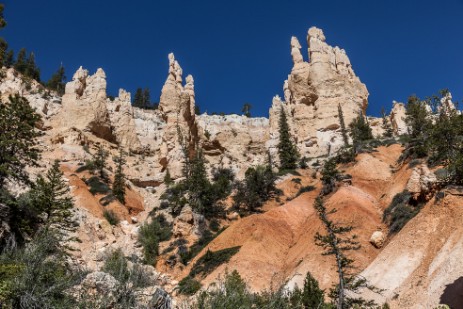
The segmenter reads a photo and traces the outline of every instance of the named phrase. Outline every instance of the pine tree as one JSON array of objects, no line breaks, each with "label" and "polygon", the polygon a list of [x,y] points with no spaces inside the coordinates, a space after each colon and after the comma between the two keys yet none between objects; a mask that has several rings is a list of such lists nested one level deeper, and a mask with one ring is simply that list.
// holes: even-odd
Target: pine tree
[{"label": "pine tree", "polygon": [[106,167],[106,160],[108,156],[108,155],[107,151],[103,149],[104,148],[100,145],[97,146],[97,151],[93,156],[93,165],[96,171],[98,171],[99,175],[100,178],[105,179],[106,175],[104,170]]},{"label": "pine tree", "polygon": [[168,170],[167,168],[166,173],[164,177],[164,183],[168,186],[172,184],[173,182],[173,181],[170,174],[169,169]]},{"label": "pine tree", "polygon": [[36,139],[40,134],[35,129],[35,124],[40,120],[40,116],[30,107],[29,102],[24,98],[16,95],[9,97],[9,103],[0,103],[0,188],[3,188],[6,179],[11,178],[21,182],[29,182],[28,176],[25,170],[25,165],[32,165],[36,164],[39,154],[38,150],[35,147],[36,143]]},{"label": "pine tree", "polygon": [[151,103],[150,92],[149,88],[145,88],[143,92],[142,108],[146,109],[150,107]]},{"label": "pine tree", "polygon": [[200,213],[204,213],[208,209],[204,209],[205,196],[207,191],[210,187],[210,182],[208,179],[205,164],[204,157],[202,151],[198,150],[195,157],[193,159],[190,164],[190,173],[188,179],[187,177],[188,188],[192,198],[193,203],[193,207]]},{"label": "pine tree", "polygon": [[23,74],[25,74],[27,69],[26,53],[26,49],[24,48],[22,48],[18,53],[16,62],[15,63],[14,68],[19,72]]},{"label": "pine tree", "polygon": [[345,148],[349,146],[349,143],[347,131],[345,124],[345,122],[341,105],[339,103],[338,105],[338,114],[341,130],[342,135]]},{"label": "pine tree", "polygon": [[36,80],[36,81],[40,82],[40,70],[37,66],[35,60],[35,56],[33,52],[31,52],[27,60],[25,72],[24,71],[25,75],[31,78]]},{"label": "pine tree", "polygon": [[135,107],[142,108],[143,106],[143,92],[142,88],[137,88],[136,93],[135,91],[134,99],[132,105]]},{"label": "pine tree", "polygon": [[4,4],[0,4],[0,29],[4,28],[7,24],[4,18],[4,13],[3,15],[4,8]]},{"label": "pine tree", "polygon": [[242,112],[246,117],[251,117],[251,115],[250,111],[252,107],[253,106],[249,103],[246,103],[243,105]]},{"label": "pine tree", "polygon": [[296,147],[292,141],[289,131],[289,126],[287,120],[286,114],[282,105],[280,110],[279,127],[279,141],[278,148],[280,163],[280,170],[287,170],[296,169],[298,161],[299,155]]},{"label": "pine tree", "polygon": [[363,309],[362,305],[372,305],[372,303],[359,298],[353,298],[345,293],[349,290],[356,292],[359,287],[367,285],[364,279],[357,279],[351,272],[354,261],[346,256],[346,252],[360,249],[360,246],[355,235],[351,235],[353,228],[352,226],[345,226],[337,224],[330,220],[329,215],[336,213],[336,209],[327,210],[323,203],[322,199],[319,197],[315,200],[314,207],[325,229],[325,234],[316,233],[315,238],[315,243],[324,249],[323,255],[334,255],[335,259],[335,264],[338,274],[338,282],[334,289],[332,289],[330,296],[334,301],[337,309],[343,309],[352,308],[352,304],[360,305]]},{"label": "pine tree", "polygon": [[394,132],[390,122],[387,118],[384,108],[381,109],[382,119],[382,129],[384,130],[383,137],[385,138],[389,138],[393,137]]},{"label": "pine tree", "polygon": [[52,90],[55,90],[59,95],[63,95],[65,91],[65,81],[66,79],[64,66],[61,64],[58,70],[55,72],[47,83],[47,87]]},{"label": "pine tree", "polygon": [[406,105],[406,117],[405,121],[408,127],[410,141],[407,147],[407,156],[411,156],[419,158],[426,156],[428,152],[430,131],[432,127],[432,122],[429,118],[429,114],[426,102],[422,101],[417,96],[410,96]]},{"label": "pine tree", "polygon": [[123,204],[125,204],[125,188],[126,190],[125,179],[126,177],[123,171],[123,168],[126,162],[124,158],[124,154],[122,150],[122,148],[119,153],[119,156],[115,157],[113,160],[116,164],[116,170],[114,178],[113,186],[112,191],[115,197]]},{"label": "pine tree", "polygon": [[4,66],[8,68],[13,67],[15,63],[14,55],[14,51],[13,50],[9,50],[6,54],[5,59]]},{"label": "pine tree", "polygon": [[324,300],[324,291],[320,289],[318,281],[308,272],[304,281],[303,289],[296,288],[293,293],[292,297],[293,306],[299,308],[324,308],[325,301]]},{"label": "pine tree", "polygon": [[6,41],[2,38],[0,38],[0,67],[1,67],[5,66],[7,54],[8,45]]},{"label": "pine tree", "polygon": [[34,203],[40,212],[44,214],[46,229],[52,228],[59,233],[63,231],[74,231],[76,226],[71,209],[73,208],[73,204],[72,199],[69,195],[69,186],[63,181],[63,174],[60,169],[60,164],[58,160],[56,160],[51,168],[47,173],[45,178],[40,175],[39,176],[32,194]]}]

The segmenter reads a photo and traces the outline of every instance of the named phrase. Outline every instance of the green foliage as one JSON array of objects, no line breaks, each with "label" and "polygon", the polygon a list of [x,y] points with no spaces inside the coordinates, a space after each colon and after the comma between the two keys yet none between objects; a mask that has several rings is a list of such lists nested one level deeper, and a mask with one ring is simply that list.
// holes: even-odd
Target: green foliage
[{"label": "green foliage", "polygon": [[120,221],[120,220],[116,214],[111,210],[104,210],[103,213],[104,218],[112,225],[117,225]]},{"label": "green foliage", "polygon": [[213,309],[217,308],[226,309],[233,309],[237,308],[244,309],[260,308],[267,309],[292,309],[296,308],[313,309],[327,309],[331,307],[323,302],[324,294],[318,287],[318,283],[308,273],[303,290],[297,289],[292,292],[281,288],[276,291],[272,291],[260,293],[254,293],[250,291],[241,277],[235,269],[232,273],[226,273],[224,280],[220,282],[217,289],[212,289],[199,293],[196,302],[191,307],[196,309]]},{"label": "green foliage", "polygon": [[392,138],[394,134],[394,131],[391,124],[386,115],[384,108],[381,109],[382,121],[382,129],[384,130],[383,137],[384,138]]},{"label": "green foliage", "polygon": [[354,119],[349,126],[350,128],[350,134],[353,142],[353,146],[356,153],[358,152],[359,145],[360,147],[362,143],[373,139],[372,131],[370,126],[366,118],[363,114],[364,113],[360,113],[357,118]]},{"label": "green foliage", "polygon": [[323,184],[323,188],[322,191],[324,195],[331,193],[334,190],[337,178],[340,173],[337,169],[336,163],[336,159],[334,158],[330,158],[330,159],[326,161],[321,172],[321,179]]},{"label": "green foliage", "polygon": [[127,261],[124,256],[121,249],[119,248],[114,251],[107,257],[103,266],[102,271],[110,274],[117,280],[122,283],[127,282],[130,277],[130,273],[128,267]]},{"label": "green foliage", "polygon": [[412,198],[411,194],[406,190],[402,192],[395,195],[390,205],[386,209],[383,214],[383,222],[387,223],[389,227],[389,233],[392,234],[398,233],[406,224],[410,220],[420,212],[421,206],[419,204],[415,206],[411,204]]},{"label": "green foliage", "polygon": [[149,223],[145,223],[140,227],[138,237],[139,243],[143,246],[144,263],[152,265],[156,264],[158,254],[159,242],[169,240],[172,234],[171,228],[164,219],[163,217],[156,217]]},{"label": "green foliage", "polygon": [[13,247],[7,248],[0,256],[0,302],[7,308],[69,308],[74,306],[75,302],[67,292],[68,289],[79,282],[79,270],[73,272],[66,261],[67,259],[64,251],[60,249],[59,238],[54,233],[48,232],[42,232],[23,248]]},{"label": "green foliage", "polygon": [[174,217],[179,215],[182,209],[189,201],[184,197],[187,191],[187,187],[186,182],[183,181],[169,187],[166,190],[161,197],[161,208],[165,208],[170,207],[171,209],[171,213]]},{"label": "green foliage", "polygon": [[233,198],[234,202],[234,207],[240,210],[244,208],[245,211],[252,212],[256,211],[265,201],[267,201],[276,190],[275,183],[276,178],[269,166],[256,166],[258,167],[248,169],[245,174],[245,179],[237,184],[237,191]]},{"label": "green foliage", "polygon": [[217,267],[227,262],[239,251],[241,247],[237,246],[216,251],[212,251],[208,249],[204,255],[199,258],[190,271],[189,276],[193,277],[200,276],[204,278],[209,274],[213,272]]},{"label": "green foliage", "polygon": [[103,149],[102,145],[97,145],[97,150],[95,154],[93,156],[93,165],[95,169],[98,173],[100,178],[105,180],[106,178],[105,169],[107,164],[106,162],[107,158],[109,155],[107,151]]},{"label": "green foliage", "polygon": [[35,60],[35,56],[33,52],[30,52],[28,57],[25,47],[24,49],[23,47],[18,53],[17,59],[15,65],[14,63],[14,68],[25,76],[36,80],[40,82],[40,70],[36,65]]},{"label": "green foliage", "polygon": [[34,128],[36,123],[40,120],[40,116],[30,107],[29,102],[24,98],[16,95],[9,97],[9,104],[0,103],[0,188],[4,186],[6,179],[10,178],[25,183],[29,183],[28,175],[25,169],[25,165],[35,165],[39,156],[39,152],[36,148],[36,138],[40,135]]},{"label": "green foliage", "polygon": [[4,18],[4,13],[3,15],[4,8],[4,4],[0,4],[0,29],[4,28],[7,24]]},{"label": "green foliage", "polygon": [[250,103],[246,103],[243,105],[242,112],[246,117],[251,117],[251,113],[250,113],[252,106]]},{"label": "green foliage", "polygon": [[210,242],[224,231],[224,229],[220,230],[214,234],[207,230],[203,232],[201,236],[188,250],[184,252],[180,252],[180,254],[181,260],[184,265],[187,265],[189,261],[195,257],[201,250],[207,246]]},{"label": "green foliage", "polygon": [[345,148],[349,146],[349,141],[346,127],[342,109],[341,104],[338,104],[338,114],[341,130],[342,135]]},{"label": "green foliage", "polygon": [[201,283],[193,278],[189,276],[187,276],[180,281],[178,285],[178,290],[181,294],[190,295],[194,295],[201,287]]},{"label": "green foliage", "polygon": [[300,159],[299,163],[299,167],[302,169],[304,169],[308,168],[308,158],[304,156]]},{"label": "green foliage", "polygon": [[115,161],[116,166],[116,170],[113,183],[112,190],[113,195],[123,204],[125,204],[125,194],[126,188],[125,179],[126,177],[123,171],[123,168],[126,162],[122,149],[120,149],[120,151],[119,156],[113,158],[114,163]]},{"label": "green foliage", "polygon": [[[365,279],[356,277],[351,271],[352,271],[354,261],[347,256],[346,252],[360,249],[360,245],[357,239],[356,235],[352,234],[353,227],[348,225],[342,225],[332,221],[329,216],[337,212],[336,209],[328,210],[324,205],[322,200],[319,196],[315,201],[314,206],[319,218],[322,223],[325,230],[325,234],[316,233],[314,238],[317,245],[323,248],[323,255],[333,255],[335,259],[335,266],[338,273],[339,280],[336,286],[331,290],[330,297],[334,302],[338,308],[352,308],[354,304],[362,308],[374,305],[374,302],[365,300],[361,298],[356,298],[353,296],[362,286],[370,289],[374,289],[367,284]],[[349,291],[354,293],[345,293]]]},{"label": "green foliage", "polygon": [[110,192],[110,189],[108,185],[100,180],[98,177],[94,176],[93,176],[87,180],[85,180],[85,182],[90,188],[89,190],[93,195],[98,194],[106,194]]},{"label": "green foliage", "polygon": [[296,169],[299,157],[299,154],[295,145],[291,139],[286,113],[282,105],[280,110],[279,127],[279,137],[278,150],[280,162],[280,169],[287,170]]},{"label": "green foliage", "polygon": [[151,101],[150,95],[150,91],[147,87],[143,91],[142,88],[137,88],[136,93],[135,91],[134,99],[132,103],[133,106],[136,107],[140,108],[147,109],[153,108]]},{"label": "green foliage", "polygon": [[57,233],[61,233],[64,231],[74,231],[76,228],[76,223],[72,214],[73,203],[70,194],[69,186],[63,181],[63,174],[60,169],[60,164],[58,160],[55,160],[54,164],[47,173],[45,178],[40,175],[37,180],[35,188],[31,192],[32,199],[35,207],[44,219],[44,223],[47,229],[50,228],[56,229]]},{"label": "green foliage", "polygon": [[49,80],[46,85],[49,89],[56,91],[59,95],[63,95],[65,91],[65,81],[66,79],[64,66],[61,64],[58,70],[53,74]]},{"label": "green foliage", "polygon": [[296,197],[299,196],[304,193],[309,192],[310,192],[316,189],[314,186],[310,185],[302,187],[301,187],[296,195]]}]

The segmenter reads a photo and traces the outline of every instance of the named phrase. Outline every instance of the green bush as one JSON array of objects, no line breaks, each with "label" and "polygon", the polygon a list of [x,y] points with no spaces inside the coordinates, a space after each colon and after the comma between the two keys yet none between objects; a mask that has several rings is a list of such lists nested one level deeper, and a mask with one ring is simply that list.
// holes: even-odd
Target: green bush
[{"label": "green bush", "polygon": [[111,210],[104,210],[103,215],[108,222],[112,225],[117,225],[120,221],[117,215]]},{"label": "green bush", "polygon": [[190,295],[194,295],[201,287],[201,283],[193,278],[189,276],[187,276],[179,282],[178,287],[179,291],[181,294]]},{"label": "green bush", "polygon": [[296,198],[297,197],[304,193],[313,191],[314,189],[315,191],[315,187],[311,185],[307,185],[309,186],[305,186],[299,189],[298,193],[296,194]]},{"label": "green bush", "polygon": [[205,277],[213,271],[219,266],[229,261],[233,255],[234,255],[239,251],[241,247],[237,246],[216,251],[207,250],[207,251],[202,257],[198,259],[194,266],[192,268],[189,275],[192,277],[199,275]]},{"label": "green bush", "polygon": [[130,277],[130,273],[128,267],[127,261],[120,248],[111,253],[106,259],[102,271],[110,274],[121,283],[127,282]]},{"label": "green bush", "polygon": [[139,243],[143,246],[144,263],[154,265],[156,262],[159,252],[159,242],[169,240],[172,234],[171,228],[164,219],[164,217],[154,217],[150,224],[146,223],[141,226],[139,230],[138,239]]},{"label": "green bush", "polygon": [[85,181],[85,182],[90,188],[90,190],[89,191],[94,195],[98,193],[101,194],[108,194],[110,191],[110,189],[108,185],[102,181],[96,176],[92,176],[92,177]]},{"label": "green bush", "polygon": [[383,222],[387,223],[389,227],[389,233],[392,234],[399,232],[406,224],[410,220],[419,213],[422,205],[419,204],[415,206],[411,205],[411,201],[412,195],[406,190],[396,195],[395,195],[391,203],[388,207],[384,212],[383,217]]},{"label": "green bush", "polygon": [[88,170],[94,173],[95,169],[94,161],[90,160],[86,160],[85,164],[76,169],[76,171],[74,172],[79,173]]}]

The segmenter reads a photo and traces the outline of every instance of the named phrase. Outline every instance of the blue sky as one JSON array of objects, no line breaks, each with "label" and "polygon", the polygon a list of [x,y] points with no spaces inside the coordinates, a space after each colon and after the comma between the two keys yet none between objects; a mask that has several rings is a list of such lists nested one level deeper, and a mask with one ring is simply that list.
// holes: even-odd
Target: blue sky
[{"label": "blue sky", "polygon": [[308,27],[315,26],[323,29],[330,45],[337,45],[346,50],[356,73],[367,86],[370,93],[368,114],[378,115],[382,105],[389,111],[392,100],[404,101],[412,93],[423,97],[436,93],[439,89],[449,88],[456,100],[461,101],[463,96],[463,0],[419,1],[404,0],[380,1],[375,0],[313,1],[309,0],[265,1],[201,1],[81,0],[77,1],[53,0],[5,0],[5,17],[9,25],[0,33],[16,51],[23,47],[35,52],[37,62],[42,72],[42,79],[47,80],[62,62],[66,69],[68,80],[80,65],[94,72],[101,66],[107,74],[109,93],[116,96],[119,88],[124,88],[133,93],[137,87],[150,87],[152,101],[157,101],[168,70],[168,52],[174,52],[185,73],[194,75],[197,99],[202,111],[214,112],[239,113],[244,102],[253,104],[252,115],[267,116],[274,94],[282,94],[282,85],[292,67],[289,44],[291,35],[296,35],[303,45],[303,53],[307,60],[305,39]]}]

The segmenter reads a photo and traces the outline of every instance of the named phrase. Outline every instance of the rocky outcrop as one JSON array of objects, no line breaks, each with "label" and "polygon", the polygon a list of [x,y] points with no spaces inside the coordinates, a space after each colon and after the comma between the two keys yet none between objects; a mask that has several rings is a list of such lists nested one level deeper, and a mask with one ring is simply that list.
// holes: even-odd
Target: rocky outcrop
[{"label": "rocky outcrop", "polygon": [[370,239],[370,243],[376,248],[382,248],[384,244],[386,238],[385,235],[382,231],[375,231],[372,235]]},{"label": "rocky outcrop", "polygon": [[397,135],[407,134],[408,133],[408,129],[407,125],[405,121],[406,117],[406,111],[404,103],[400,103],[395,101],[393,101],[393,106],[392,110],[390,114],[390,119],[392,127],[394,131]]},{"label": "rocky outcrop", "polygon": [[167,79],[162,89],[159,106],[159,110],[165,123],[162,139],[159,161],[164,168],[169,168],[172,177],[176,178],[181,176],[182,165],[185,160],[185,152],[189,155],[194,151],[197,141],[197,129],[195,119],[195,105],[194,82],[192,75],[187,76],[185,87],[182,83],[182,76],[183,72],[179,64],[175,59],[174,53],[169,54],[169,71]]},{"label": "rocky outcrop", "polygon": [[[321,29],[313,27],[309,29],[307,39],[309,55],[309,61],[305,62],[300,51],[301,45],[295,36],[291,40],[291,53],[293,61],[293,68],[283,87],[285,98],[282,103],[285,107],[291,122],[292,129],[295,133],[295,141],[301,154],[307,156],[315,156],[331,154],[342,145],[338,115],[338,104],[342,107],[346,126],[360,113],[364,113],[366,109],[368,100],[368,92],[366,87],[354,73],[348,57],[343,49],[329,46]],[[277,122],[274,118],[279,114],[273,108],[280,108],[276,97],[270,113],[270,137],[275,138],[277,129]]]},{"label": "rocky outcrop", "polygon": [[433,190],[435,185],[437,182],[437,178],[435,174],[431,171],[429,169],[426,164],[422,164],[414,168],[407,184],[406,189],[412,194],[414,198],[424,197]]},{"label": "rocky outcrop", "polygon": [[136,133],[136,128],[134,118],[134,109],[132,106],[130,93],[120,88],[118,97],[112,101],[108,100],[106,105],[109,113],[111,125],[113,129],[113,134],[115,137],[118,144],[125,148],[129,149],[135,152],[141,152],[142,149],[141,144]]},{"label": "rocky outcrop", "polygon": [[65,93],[62,99],[62,127],[69,128],[73,127],[80,130],[91,133],[99,137],[112,142],[117,141],[112,132],[109,115],[106,105],[106,76],[104,72],[100,67],[94,75],[89,76],[88,71],[80,67],[73,76],[72,81],[66,84]]}]

